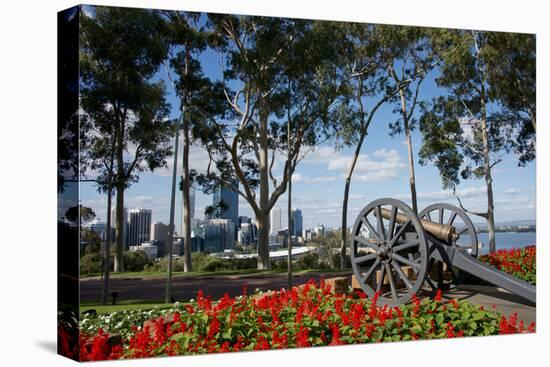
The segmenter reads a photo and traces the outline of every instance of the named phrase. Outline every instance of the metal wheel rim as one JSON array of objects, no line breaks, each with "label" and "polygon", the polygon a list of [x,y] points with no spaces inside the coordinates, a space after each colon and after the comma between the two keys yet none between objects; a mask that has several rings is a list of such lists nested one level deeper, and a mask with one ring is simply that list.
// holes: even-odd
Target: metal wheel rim
[{"label": "metal wheel rim", "polygon": [[[471,256],[477,257],[478,251],[478,243],[477,234],[473,223],[467,214],[460,208],[451,204],[445,203],[434,203],[423,209],[419,214],[419,218],[433,221],[437,223],[454,225],[453,224],[458,216],[465,224],[457,229],[457,234],[463,238],[468,237],[466,241],[453,241],[450,245],[453,247],[468,250]],[[462,282],[464,275],[461,271],[453,268],[450,260],[446,261],[448,270],[451,274],[451,280],[439,279],[433,279],[430,275],[433,266],[439,266],[440,261],[434,259],[433,255],[434,251],[438,251],[438,247],[449,246],[449,245],[429,235],[428,239],[430,259],[426,276],[426,281],[433,290],[447,288],[453,285],[457,285]],[[450,213],[448,218],[445,217],[445,211]]]},{"label": "metal wheel rim", "polygon": [[[423,228],[417,216],[411,208],[401,201],[389,198],[382,198],[369,203],[359,214],[353,227],[350,255],[354,274],[364,292],[372,299],[377,291],[381,291],[378,300],[381,304],[396,305],[406,303],[421,289],[426,275],[429,257],[428,252],[428,245]],[[381,227],[376,215],[377,222],[374,226],[368,219],[369,215],[379,211],[382,207],[390,207],[391,213],[387,229],[382,221]],[[404,214],[407,218],[407,226],[396,224],[395,218],[396,213]],[[382,292],[386,274],[388,274],[389,290]],[[409,266],[413,274],[409,277],[403,270],[403,265]],[[366,246],[368,252],[364,254],[358,254],[358,250],[361,245]],[[376,238],[366,238],[363,234],[364,228]],[[376,279],[376,270],[380,271],[379,280]],[[411,238],[403,239],[404,232]],[[397,281],[401,282],[402,286],[398,287]],[[370,283],[374,278],[375,285]]]}]

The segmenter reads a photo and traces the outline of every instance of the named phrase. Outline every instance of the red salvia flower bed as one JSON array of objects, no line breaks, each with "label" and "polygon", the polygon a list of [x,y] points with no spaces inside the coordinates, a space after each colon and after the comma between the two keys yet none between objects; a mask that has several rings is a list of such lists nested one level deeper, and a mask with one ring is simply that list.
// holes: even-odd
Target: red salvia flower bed
[{"label": "red salvia flower bed", "polygon": [[81,338],[92,338],[92,344],[80,351],[80,360],[98,360],[122,358],[136,358],[173,355],[210,353],[348,344],[426,339],[533,332],[536,328],[534,323],[527,327],[513,314],[509,319],[495,311],[461,301],[442,302],[440,293],[433,299],[415,297],[411,304],[392,307],[377,304],[377,296],[370,301],[360,292],[349,295],[331,293],[330,287],[322,282],[319,286],[312,281],[300,288],[294,288],[290,291],[281,290],[264,296],[244,296],[232,298],[226,295],[216,303],[199,292],[197,300],[180,307],[180,311],[171,313],[140,326],[133,326],[133,334],[119,345],[110,346],[106,333],[100,330],[96,335]]},{"label": "red salvia flower bed", "polygon": [[503,249],[497,250],[494,254],[484,255],[480,257],[481,260],[488,263],[494,267],[500,270],[532,284],[536,284],[536,246],[527,246],[527,247],[516,249]]}]

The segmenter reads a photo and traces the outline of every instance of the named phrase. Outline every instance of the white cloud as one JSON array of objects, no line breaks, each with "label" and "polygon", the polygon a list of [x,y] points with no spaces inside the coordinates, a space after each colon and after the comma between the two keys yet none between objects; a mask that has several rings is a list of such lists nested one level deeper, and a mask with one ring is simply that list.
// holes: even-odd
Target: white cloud
[{"label": "white cloud", "polygon": [[[417,199],[421,201],[431,201],[453,199],[456,197],[451,190],[440,190],[442,191],[424,192],[417,192]],[[456,193],[461,199],[468,198],[474,198],[479,197],[485,195],[486,191],[486,186],[481,186],[479,187],[474,187],[466,188],[461,190],[457,190]],[[401,200],[406,199],[410,199],[410,194],[400,194],[395,196],[396,198]]]},{"label": "white cloud", "polygon": [[509,189],[505,189],[504,192],[505,193],[509,195],[516,195],[527,192],[534,190],[530,188],[507,188]]},{"label": "white cloud", "polygon": [[305,183],[309,184],[314,183],[320,183],[331,182],[343,179],[341,176],[324,176],[312,177],[304,176],[300,173],[296,173],[292,175],[293,184],[294,183]]},{"label": "white cloud", "polygon": [[[189,160],[190,168],[196,170],[200,173],[205,173],[207,169],[208,165],[209,159],[208,153],[202,148],[196,145],[191,145],[189,152]],[[154,171],[153,174],[161,176],[171,176],[173,172],[173,167],[174,157],[173,155],[167,159],[167,167],[160,168]],[[181,175],[182,154],[183,138],[180,138],[178,152],[178,161],[177,176]]]},{"label": "white cloud", "polygon": [[[387,149],[382,149],[376,150],[371,154],[360,154],[357,161],[354,172],[354,179],[362,182],[377,181],[385,181],[397,177],[400,171],[407,166],[402,162],[398,151],[394,149]],[[352,155],[345,155],[329,147],[321,147],[314,151],[304,159],[304,164],[326,164],[329,171],[341,171],[343,175],[347,172],[351,164],[353,157]]]}]

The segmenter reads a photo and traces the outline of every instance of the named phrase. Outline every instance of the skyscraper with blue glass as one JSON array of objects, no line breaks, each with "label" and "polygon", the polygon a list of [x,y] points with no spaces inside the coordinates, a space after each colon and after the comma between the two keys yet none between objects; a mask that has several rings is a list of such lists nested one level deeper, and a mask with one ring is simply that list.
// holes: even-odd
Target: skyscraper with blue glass
[{"label": "skyscraper with blue glass", "polygon": [[[214,192],[213,199],[214,217],[222,219],[228,219],[232,221],[235,226],[239,226],[238,197],[238,193],[229,185],[219,185]],[[238,189],[238,181],[234,179],[233,184]]]}]

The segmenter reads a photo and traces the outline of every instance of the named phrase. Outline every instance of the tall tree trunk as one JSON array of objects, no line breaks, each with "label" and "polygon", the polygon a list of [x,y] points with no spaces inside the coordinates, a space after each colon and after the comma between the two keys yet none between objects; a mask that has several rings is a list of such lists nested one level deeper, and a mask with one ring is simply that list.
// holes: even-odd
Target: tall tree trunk
[{"label": "tall tree trunk", "polygon": [[122,272],[124,269],[123,259],[124,249],[124,229],[125,225],[124,220],[124,201],[125,179],[125,173],[123,152],[124,150],[123,142],[124,138],[124,121],[119,126],[117,137],[116,150],[117,169],[116,184],[116,238],[114,266],[114,272]]},{"label": "tall tree trunk", "polygon": [[486,106],[485,88],[482,84],[481,93],[481,123],[482,131],[483,153],[483,157],[484,173],[487,190],[487,219],[488,225],[489,247],[489,252],[492,253],[496,252],[496,246],[494,212],[494,207],[493,190],[491,168],[488,139],[487,115]]},{"label": "tall tree trunk", "polygon": [[265,270],[271,268],[270,264],[269,253],[269,229],[270,225],[269,220],[269,216],[263,213],[259,216],[257,216],[258,236],[258,263],[257,265],[259,270]]},{"label": "tall tree trunk", "polygon": [[399,92],[401,100],[401,110],[403,118],[406,139],[408,156],[409,174],[409,179],[411,195],[412,206],[415,213],[418,213],[417,200],[416,188],[415,181],[414,160],[412,148],[411,134],[409,124],[409,119],[407,112],[406,100],[403,89],[400,89]]},{"label": "tall tree trunk", "polygon": [[106,235],[106,241],[104,249],[104,272],[103,287],[101,301],[102,306],[107,304],[109,284],[110,270],[110,254],[111,232],[111,223],[112,193],[112,189],[111,178],[109,178],[109,181],[107,193],[107,206]]},{"label": "tall tree trunk", "polygon": [[112,239],[111,237],[112,217],[112,203],[113,181],[113,173],[115,153],[116,144],[115,140],[116,130],[112,137],[111,156],[110,154],[107,194],[107,212],[106,227],[107,231],[106,236],[106,242],[104,250],[104,274],[102,295],[101,302],[102,305],[106,305],[108,296],[110,269],[110,247]]},{"label": "tall tree trunk", "polygon": [[269,231],[270,227],[269,218],[269,211],[266,210],[269,204],[269,173],[268,150],[268,136],[267,132],[268,128],[268,117],[264,107],[262,106],[260,110],[260,138],[259,167],[260,185],[259,206],[261,214],[258,219],[258,269],[262,270],[271,268],[269,253]]},{"label": "tall tree trunk", "polygon": [[[182,112],[183,134],[183,148],[182,165],[183,185],[182,190],[184,210],[183,211],[183,226],[184,233],[182,234],[184,238],[184,272],[188,272],[192,271],[191,244],[191,229],[190,206],[190,194],[189,161],[190,139],[190,128],[188,119],[185,116],[186,105],[188,96],[188,90],[187,85],[184,85],[184,89],[182,97]],[[186,43],[185,48],[185,64],[184,75],[187,79],[189,73],[190,53],[190,49]]]},{"label": "tall tree trunk", "polygon": [[[186,118],[183,118],[183,161],[182,165],[183,171],[183,201],[184,209],[183,211],[184,231],[183,235],[184,239],[184,272],[188,272],[192,271],[191,248],[191,241],[190,194],[189,162],[189,147],[190,143],[189,134],[189,123]],[[185,115],[185,105],[182,110],[182,115]]]},{"label": "tall tree trunk", "polygon": [[[287,288],[288,290],[292,289],[292,236],[291,229],[293,228],[292,213],[292,175],[291,164],[289,164],[288,185],[288,206],[287,210],[288,220],[288,233],[287,246],[288,250],[287,261]],[[290,148],[290,123],[289,125],[288,131],[289,143]],[[290,150],[289,152],[289,158],[290,156]]]},{"label": "tall tree trunk", "polygon": [[342,209],[342,223],[341,227],[342,237],[340,251],[340,268],[345,269],[347,264],[346,263],[347,235],[347,218],[349,195],[351,180],[358,159],[366,134],[366,129],[362,129],[360,137],[355,149],[353,157],[346,176]]},{"label": "tall tree trunk", "polygon": [[[171,285],[172,275],[173,253],[173,239],[175,226],[174,222],[175,210],[176,182],[177,174],[177,159],[178,153],[179,131],[179,120],[176,125],[175,135],[173,172],[172,176],[171,199],[169,224],[167,244],[167,253],[168,257],[167,272],[166,286],[165,293],[165,303],[171,303]],[[182,114],[182,120],[183,118],[183,112]]]}]

